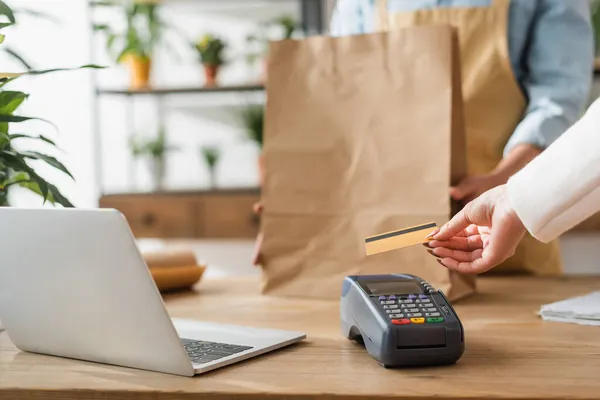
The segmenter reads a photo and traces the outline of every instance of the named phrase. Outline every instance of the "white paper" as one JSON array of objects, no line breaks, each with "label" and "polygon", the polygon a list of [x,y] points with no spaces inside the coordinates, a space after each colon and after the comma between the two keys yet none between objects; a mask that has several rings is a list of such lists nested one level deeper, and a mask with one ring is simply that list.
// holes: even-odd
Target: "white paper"
[{"label": "white paper", "polygon": [[539,314],[544,320],[595,326],[600,326],[600,291],[589,293],[589,294],[568,299],[545,305],[540,308]]}]

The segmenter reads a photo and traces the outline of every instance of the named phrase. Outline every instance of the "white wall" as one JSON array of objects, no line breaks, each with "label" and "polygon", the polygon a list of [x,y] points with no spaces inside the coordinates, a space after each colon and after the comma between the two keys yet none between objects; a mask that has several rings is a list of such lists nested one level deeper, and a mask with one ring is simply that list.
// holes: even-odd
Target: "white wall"
[{"label": "white wall", "polygon": [[[168,158],[168,187],[174,189],[191,189],[208,187],[208,173],[199,152],[199,144],[215,144],[223,148],[222,160],[218,169],[219,187],[255,187],[258,181],[256,159],[259,149],[247,139],[233,116],[234,106],[250,101],[263,101],[263,93],[250,94],[172,95],[164,98],[166,127],[170,140],[181,149]],[[64,151],[59,157],[75,175],[76,183],[42,165],[39,171],[57,184],[76,205],[81,207],[96,206],[99,193],[94,171],[93,110],[93,93],[91,72],[79,71],[25,79],[15,82],[12,87],[31,92],[32,96],[20,112],[51,119],[59,128],[58,143]],[[7,42],[19,49],[41,68],[75,66],[92,62],[111,66],[98,74],[101,87],[124,88],[128,85],[128,70],[123,66],[118,66],[106,55],[103,36],[94,39],[97,58],[92,60],[90,46],[91,32],[88,17],[88,8],[85,0],[13,0],[8,2],[15,8],[24,7],[52,14],[61,19],[61,26],[30,17],[22,17],[19,24],[8,31]],[[231,46],[228,55],[231,62],[222,70],[221,84],[249,83],[257,79],[260,69],[248,66],[243,56],[245,36],[256,28],[256,23],[283,13],[292,13],[298,18],[299,7],[294,0],[260,1],[229,0],[225,1],[199,0],[194,2],[184,1],[164,7],[164,18],[173,23],[192,41],[206,31],[222,35]],[[133,167],[138,184],[134,185],[131,179],[131,159],[127,143],[128,104],[126,97],[101,97],[99,103],[104,165],[104,188],[110,192],[150,189],[150,182],[146,164],[139,163]],[[178,42],[176,36],[170,35],[170,40],[180,57],[175,58],[165,47],[157,52],[152,80],[157,87],[202,85],[203,72],[196,54],[187,44]],[[158,130],[156,98],[148,96],[134,98],[136,133],[154,136]],[[20,206],[39,206],[39,198],[22,191],[15,191],[10,201]],[[34,122],[27,124],[28,132],[53,133],[47,125]],[[0,70],[13,71],[19,66],[1,55]],[[94,14],[98,21],[116,21],[118,16],[101,11]]]}]

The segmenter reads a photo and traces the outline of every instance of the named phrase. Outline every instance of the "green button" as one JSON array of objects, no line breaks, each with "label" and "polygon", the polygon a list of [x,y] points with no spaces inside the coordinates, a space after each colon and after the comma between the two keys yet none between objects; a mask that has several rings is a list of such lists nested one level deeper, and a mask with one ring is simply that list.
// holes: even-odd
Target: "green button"
[{"label": "green button", "polygon": [[430,323],[437,323],[445,321],[443,317],[436,317],[434,318],[427,318],[427,322]]}]

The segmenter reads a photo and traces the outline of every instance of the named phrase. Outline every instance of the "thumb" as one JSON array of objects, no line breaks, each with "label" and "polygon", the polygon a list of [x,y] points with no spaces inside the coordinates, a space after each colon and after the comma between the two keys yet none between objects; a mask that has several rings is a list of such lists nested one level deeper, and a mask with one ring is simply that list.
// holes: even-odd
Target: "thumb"
[{"label": "thumb", "polygon": [[432,235],[435,240],[448,240],[457,235],[466,229],[471,225],[486,226],[491,226],[491,220],[493,205],[488,196],[483,195],[470,202],[449,221],[441,227],[439,233]]},{"label": "thumb", "polygon": [[435,232],[431,235],[433,239],[440,241],[450,240],[453,237],[467,228],[467,227],[473,223],[470,219],[465,207],[460,211],[449,221],[441,227],[437,233]]}]

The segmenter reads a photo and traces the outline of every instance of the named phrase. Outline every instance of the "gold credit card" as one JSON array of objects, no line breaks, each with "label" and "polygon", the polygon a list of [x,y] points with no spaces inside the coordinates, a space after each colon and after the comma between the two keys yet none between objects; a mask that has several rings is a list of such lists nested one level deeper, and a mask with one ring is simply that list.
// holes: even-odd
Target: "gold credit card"
[{"label": "gold credit card", "polygon": [[419,244],[425,243],[431,240],[425,237],[437,227],[436,222],[434,222],[424,224],[384,233],[365,238],[365,247],[367,255],[371,255]]}]

